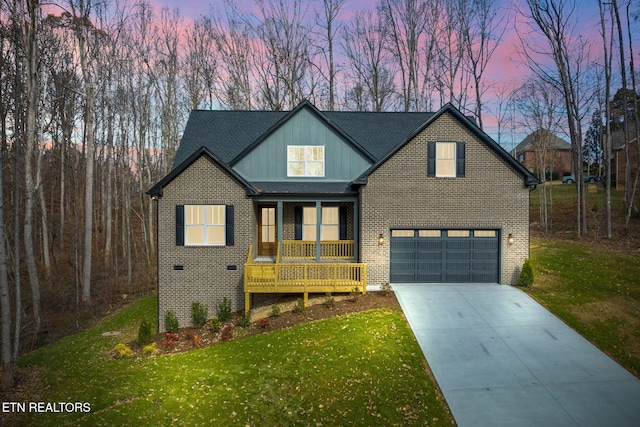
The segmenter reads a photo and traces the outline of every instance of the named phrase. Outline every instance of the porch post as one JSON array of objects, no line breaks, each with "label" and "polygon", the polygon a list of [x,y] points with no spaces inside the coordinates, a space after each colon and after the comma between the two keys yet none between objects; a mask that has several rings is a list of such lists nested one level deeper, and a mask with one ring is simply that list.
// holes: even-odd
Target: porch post
[{"label": "porch post", "polygon": [[320,244],[321,224],[322,219],[321,212],[322,214],[321,207],[321,202],[316,200],[316,262],[319,262],[321,258],[321,242]]},{"label": "porch post", "polygon": [[[278,200],[277,205],[276,213],[277,217],[277,245],[280,250],[276,250],[276,256],[280,253],[282,249],[283,231],[283,202]],[[281,259],[276,259],[276,263],[280,263]]]},{"label": "porch post", "polygon": [[354,228],[353,233],[353,242],[354,240],[353,248],[353,252],[354,262],[360,262],[359,245],[359,206],[356,200],[353,204],[353,224]]}]

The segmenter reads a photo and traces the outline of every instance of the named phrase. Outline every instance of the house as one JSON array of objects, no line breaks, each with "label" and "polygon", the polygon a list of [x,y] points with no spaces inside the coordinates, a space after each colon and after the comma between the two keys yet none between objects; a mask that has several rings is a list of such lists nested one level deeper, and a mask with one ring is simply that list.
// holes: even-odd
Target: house
[{"label": "house", "polygon": [[[612,180],[612,187],[615,182],[615,188],[623,191],[626,187],[626,179],[627,143],[623,130],[618,130],[611,133],[612,147],[612,172],[615,176]],[[638,174],[638,144],[636,138],[635,124],[631,123],[629,127],[629,136],[628,149],[630,172],[632,179]]]},{"label": "house", "polygon": [[182,326],[190,323],[190,306],[195,300],[208,305],[210,314],[217,312],[218,302],[226,297],[232,300],[234,310],[250,307],[252,299],[278,292],[303,294],[375,289],[384,283],[479,282],[517,284],[522,263],[529,254],[529,192],[539,180],[449,103],[436,113],[359,112],[321,112],[306,100],[291,111],[192,111],[170,173],[147,192],[158,202],[158,282],[160,326],[167,310],[174,310]]},{"label": "house", "polygon": [[546,148],[544,163],[544,167],[546,172],[558,173],[558,175],[569,174],[573,171],[572,164],[572,157],[571,144],[560,138],[547,130],[537,130],[526,137],[514,150],[515,156],[521,164],[531,172],[538,172],[540,168],[540,158],[542,154],[542,150]]}]

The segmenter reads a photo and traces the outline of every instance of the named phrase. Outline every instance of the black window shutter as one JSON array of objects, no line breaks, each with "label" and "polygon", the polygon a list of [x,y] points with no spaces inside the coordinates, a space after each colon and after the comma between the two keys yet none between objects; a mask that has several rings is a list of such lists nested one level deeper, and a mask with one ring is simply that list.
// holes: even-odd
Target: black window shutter
[{"label": "black window shutter", "polygon": [[456,157],[456,177],[465,177],[465,142],[457,142]]},{"label": "black window shutter", "polygon": [[303,210],[302,206],[295,206],[294,211],[294,221],[295,225],[294,232],[294,239],[297,240],[302,240],[302,224]]},{"label": "black window shutter", "polygon": [[342,240],[347,240],[347,207],[345,206],[340,206],[339,209],[339,239]]},{"label": "black window shutter", "polygon": [[234,246],[234,205],[227,205],[225,214],[226,230],[226,246]]},{"label": "black window shutter", "polygon": [[184,205],[176,205],[176,246],[184,246],[185,242],[185,229],[184,222],[185,224],[184,215]]},{"label": "black window shutter", "polygon": [[427,170],[428,168],[427,175],[429,177],[435,177],[436,175],[436,143],[434,142],[429,142],[428,145],[428,161]]}]

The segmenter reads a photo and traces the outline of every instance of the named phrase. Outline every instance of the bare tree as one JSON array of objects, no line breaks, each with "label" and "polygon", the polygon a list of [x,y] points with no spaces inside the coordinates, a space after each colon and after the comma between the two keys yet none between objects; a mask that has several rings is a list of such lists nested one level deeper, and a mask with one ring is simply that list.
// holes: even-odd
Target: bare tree
[{"label": "bare tree", "polygon": [[40,4],[38,0],[28,0],[20,3],[20,12],[24,44],[27,101],[26,110],[25,189],[25,202],[24,243],[26,262],[31,288],[34,323],[36,332],[40,331],[42,319],[40,286],[33,243],[33,222],[35,198],[40,184],[33,172],[33,163],[39,156],[38,144],[39,134],[38,112],[40,96],[40,83],[38,73],[38,41]]},{"label": "bare tree", "polygon": [[[567,120],[572,147],[574,168],[578,198],[577,211],[577,230],[579,236],[587,233],[587,224],[585,190],[582,168],[582,122],[591,98],[586,93],[587,86],[584,81],[586,73],[585,68],[588,64],[588,45],[574,34],[577,18],[575,0],[526,0],[530,11],[525,14],[531,28],[538,30],[544,38],[547,47],[533,46],[529,40],[522,40],[522,45],[530,67],[538,76],[556,87],[564,97]],[[555,65],[554,69],[547,69],[534,55],[544,55],[552,59]]]},{"label": "bare tree", "polygon": [[211,30],[215,43],[216,51],[219,56],[219,65],[221,69],[218,73],[216,97],[225,106],[232,109],[243,109],[250,110],[252,106],[252,99],[253,95],[250,80],[250,74],[252,50],[251,31],[250,26],[240,19],[239,13],[230,4],[225,9],[225,16],[214,16],[211,21]]},{"label": "bare tree", "polygon": [[482,96],[485,90],[483,78],[487,67],[505,31],[507,21],[504,17],[498,18],[498,12],[503,5],[493,0],[471,0],[470,11],[462,15],[463,23],[462,27],[467,67],[473,79],[475,92],[475,115],[478,121],[478,125],[483,129],[482,110]]},{"label": "bare tree", "polygon": [[353,82],[358,82],[356,86],[352,88],[352,99],[356,100],[357,110],[363,110],[382,111],[388,108],[394,92],[394,72],[391,59],[385,47],[385,43],[388,35],[387,28],[384,18],[369,11],[357,12],[350,23],[343,27],[342,36],[342,45],[347,57]]},{"label": "bare tree", "polygon": [[77,39],[85,96],[84,133],[85,143],[85,189],[84,212],[84,232],[82,277],[81,281],[82,289],[81,299],[85,303],[91,303],[91,285],[93,226],[93,216],[94,158],[94,81],[90,64],[88,40],[88,30],[92,5],[90,0],[70,0],[69,5],[71,9],[73,21],[72,23],[74,32]]},{"label": "bare tree", "polygon": [[613,42],[613,25],[611,25],[607,31],[607,22],[605,16],[605,3],[599,0],[600,26],[600,33],[602,38],[604,59],[603,69],[605,77],[605,94],[604,98],[605,114],[605,133],[603,136],[603,146],[605,165],[605,206],[606,238],[611,240],[612,236],[611,202],[612,158],[611,123],[611,116],[609,100],[611,96],[612,56]]},{"label": "bare tree", "polygon": [[523,118],[522,126],[529,129],[537,164],[538,177],[543,185],[537,186],[540,196],[540,220],[543,231],[547,233],[551,226],[551,217],[550,213],[551,197],[547,197],[547,187],[552,192],[552,186],[545,185],[547,173],[547,164],[549,164],[549,173],[553,175],[553,157],[549,158],[549,152],[552,148],[552,140],[555,136],[554,134],[559,128],[560,122],[559,117],[563,110],[564,101],[555,87],[541,80],[532,80],[521,87],[516,96],[516,103]]},{"label": "bare tree", "polygon": [[322,57],[324,58],[328,69],[326,79],[328,82],[328,88],[329,94],[328,107],[332,112],[335,108],[335,98],[336,76],[337,73],[334,60],[334,43],[335,37],[339,29],[335,24],[338,14],[347,0],[322,0],[322,8],[317,17],[317,25],[322,28],[324,41],[326,44],[326,50],[321,46]]},{"label": "bare tree", "polygon": [[260,95],[262,106],[274,110],[290,109],[314,92],[309,83],[311,35],[311,28],[305,23],[306,9],[302,0],[295,0],[288,2],[284,0],[257,0],[259,15],[255,17],[255,23],[253,28],[260,45],[254,53],[255,70],[259,78],[257,84]]},{"label": "bare tree", "polygon": [[[389,36],[389,48],[395,58],[400,71],[401,89],[404,111],[423,111],[426,107],[427,102],[423,89],[430,78],[430,72],[433,58],[431,54],[435,46],[436,30],[439,17],[439,5],[437,1],[419,0],[381,0],[379,7],[381,12],[385,18]],[[420,70],[423,69],[423,80],[419,82]],[[424,57],[425,63],[421,64],[420,59]],[[426,48],[421,52],[421,43]]]}]

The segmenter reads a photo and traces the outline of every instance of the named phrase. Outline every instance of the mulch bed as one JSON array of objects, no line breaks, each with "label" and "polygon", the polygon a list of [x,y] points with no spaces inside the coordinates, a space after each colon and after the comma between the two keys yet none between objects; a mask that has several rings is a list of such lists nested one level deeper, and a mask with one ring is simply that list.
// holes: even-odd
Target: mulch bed
[{"label": "mulch bed", "polygon": [[[308,307],[301,311],[295,309],[295,305],[291,300],[283,299],[274,303],[281,308],[281,313],[276,317],[272,316],[271,305],[264,307],[260,310],[254,310],[251,324],[245,328],[238,325],[242,313],[234,313],[230,319],[222,325],[221,330],[217,332],[212,332],[208,324],[201,328],[186,327],[180,329],[177,333],[177,340],[162,333],[156,334],[154,340],[156,347],[156,355],[179,353],[197,348],[209,347],[229,339],[252,336],[280,329],[288,328],[298,324],[316,321],[336,316],[375,309],[386,308],[394,310],[402,310],[393,292],[370,292],[357,297],[334,295],[332,304],[325,296],[310,299]],[[135,353],[142,352],[142,348],[135,341],[128,344]],[[229,329],[233,337],[229,338]]]}]

